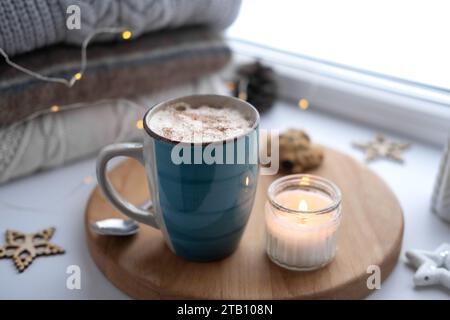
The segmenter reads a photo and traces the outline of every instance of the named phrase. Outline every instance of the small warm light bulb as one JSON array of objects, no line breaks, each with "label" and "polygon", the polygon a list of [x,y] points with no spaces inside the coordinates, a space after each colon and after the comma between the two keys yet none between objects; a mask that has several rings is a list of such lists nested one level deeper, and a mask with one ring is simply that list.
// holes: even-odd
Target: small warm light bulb
[{"label": "small warm light bulb", "polygon": [[122,38],[125,40],[127,40],[131,38],[132,34],[129,30],[126,30],[122,32]]},{"label": "small warm light bulb", "polygon": [[238,97],[240,99],[246,101],[247,99],[247,93],[245,92],[239,92]]},{"label": "small warm light bulb", "polygon": [[75,74],[74,77],[76,80],[80,80],[82,78],[82,74],[79,72]]},{"label": "small warm light bulb", "polygon": [[308,211],[308,206],[307,202],[303,199],[299,202],[298,210],[301,211]]},{"label": "small warm light bulb", "polygon": [[92,183],[93,181],[93,177],[91,176],[86,176],[85,178],[84,176],[83,183],[87,185],[88,185]]},{"label": "small warm light bulb", "polygon": [[249,184],[250,180],[248,176],[246,176],[245,181],[245,186],[249,186]]},{"label": "small warm light bulb", "polygon": [[301,109],[306,110],[309,106],[309,101],[306,99],[303,98],[299,100],[298,105]]},{"label": "small warm light bulb", "polygon": [[53,112],[59,112],[60,108],[58,105],[53,105],[52,107],[51,105],[50,111]]},{"label": "small warm light bulb", "polygon": [[143,127],[143,120],[138,120],[136,123],[136,128],[139,129],[143,129],[144,125]]}]

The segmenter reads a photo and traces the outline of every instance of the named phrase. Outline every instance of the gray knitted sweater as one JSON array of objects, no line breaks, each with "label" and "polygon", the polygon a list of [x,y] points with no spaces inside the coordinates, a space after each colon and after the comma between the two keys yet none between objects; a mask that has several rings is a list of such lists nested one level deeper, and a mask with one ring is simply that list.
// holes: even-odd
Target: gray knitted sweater
[{"label": "gray knitted sweater", "polygon": [[[236,17],[242,0],[0,0],[0,46],[9,55],[27,52],[37,48],[61,42],[79,44],[95,29],[107,27],[126,27],[133,31],[134,36],[145,32],[158,30],[164,28],[174,28],[187,25],[209,25],[215,28],[223,29],[232,23]],[[79,5],[81,15],[81,29],[68,30],[66,26],[66,19],[70,15],[66,13],[68,5]],[[107,40],[108,36],[96,38],[96,40]]]}]

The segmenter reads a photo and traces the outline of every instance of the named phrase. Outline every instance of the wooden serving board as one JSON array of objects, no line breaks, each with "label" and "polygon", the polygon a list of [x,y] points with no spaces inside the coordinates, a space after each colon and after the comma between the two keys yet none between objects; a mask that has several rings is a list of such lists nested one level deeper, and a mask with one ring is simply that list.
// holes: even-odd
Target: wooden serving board
[{"label": "wooden serving board", "polygon": [[[100,269],[113,284],[132,297],[142,299],[190,298],[195,299],[296,299],[315,298],[324,299],[361,298],[370,293],[366,283],[370,274],[366,272],[370,265],[380,266],[382,281],[388,276],[396,264],[400,251],[403,232],[403,217],[401,208],[396,198],[383,181],[365,166],[348,156],[326,148],[324,164],[313,173],[330,179],[340,187],[343,195],[343,216],[338,238],[338,250],[335,260],[323,269],[309,272],[296,272],[283,269],[272,263],[265,254],[264,207],[267,187],[277,176],[260,176],[254,208],[238,250],[232,255],[224,260],[208,263],[194,263],[175,256],[165,244],[161,232],[143,224],[137,235],[123,238],[94,235],[88,226],[90,222],[111,217],[123,217],[105,199],[98,187],[93,192],[86,208],[85,225],[90,253]],[[148,196],[146,177],[143,166],[133,160],[126,160],[110,172],[110,179],[118,191],[127,199],[136,204],[142,203]]]}]

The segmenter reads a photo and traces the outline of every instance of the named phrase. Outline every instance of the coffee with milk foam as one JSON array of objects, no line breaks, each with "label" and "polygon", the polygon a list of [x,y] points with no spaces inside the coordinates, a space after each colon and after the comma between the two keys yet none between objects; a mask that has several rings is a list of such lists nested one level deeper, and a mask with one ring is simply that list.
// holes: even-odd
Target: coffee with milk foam
[{"label": "coffee with milk foam", "polygon": [[250,131],[253,125],[254,121],[250,119],[244,114],[235,108],[227,107],[213,107],[205,105],[195,107],[183,102],[166,106],[156,111],[148,121],[148,125],[152,131],[163,137],[172,141],[192,143],[207,143],[221,141],[233,138],[244,134]]}]

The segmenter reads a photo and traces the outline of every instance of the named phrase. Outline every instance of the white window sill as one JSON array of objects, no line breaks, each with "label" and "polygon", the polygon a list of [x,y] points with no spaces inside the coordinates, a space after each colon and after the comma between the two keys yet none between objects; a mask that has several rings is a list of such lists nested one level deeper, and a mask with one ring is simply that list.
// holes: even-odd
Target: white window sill
[{"label": "white window sill", "polygon": [[307,99],[312,107],[348,119],[372,126],[390,132],[398,133],[410,138],[437,146],[442,146],[450,134],[450,93],[443,90],[434,90],[413,84],[362,73],[302,57],[274,50],[246,42],[230,39],[229,43],[234,51],[235,64],[249,61],[257,58],[274,68],[277,73],[280,93],[280,97],[293,101],[297,101],[301,98]]}]

